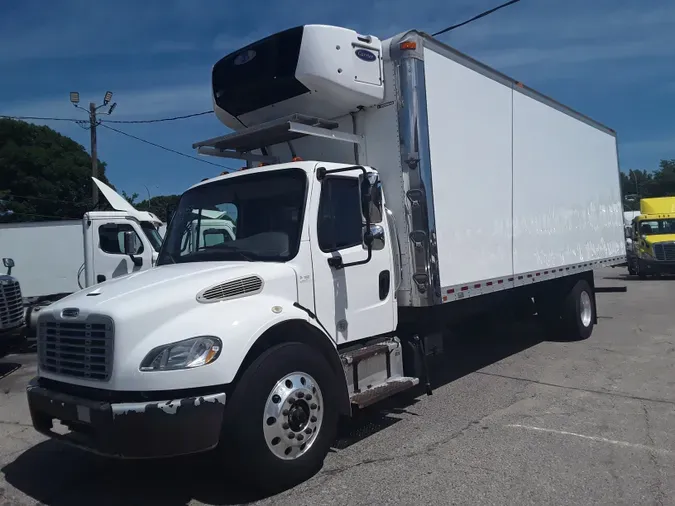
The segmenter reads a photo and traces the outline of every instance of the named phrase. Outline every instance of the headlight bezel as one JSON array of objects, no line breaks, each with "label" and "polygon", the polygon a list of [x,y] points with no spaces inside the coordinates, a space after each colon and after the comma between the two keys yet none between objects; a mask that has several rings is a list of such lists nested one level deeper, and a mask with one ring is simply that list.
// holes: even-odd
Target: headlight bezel
[{"label": "headlight bezel", "polygon": [[[145,373],[181,371],[195,369],[211,364],[218,359],[222,351],[222,340],[216,336],[210,335],[200,335],[157,346],[149,351],[142,360],[139,366],[139,370]],[[183,360],[173,364],[168,363],[172,358],[172,352],[178,354],[181,347],[188,350],[182,352],[185,356]],[[201,343],[207,343],[211,342],[201,353],[197,353],[197,345]],[[158,359],[162,359],[158,364],[154,364]],[[204,360],[199,360],[201,356]]]}]

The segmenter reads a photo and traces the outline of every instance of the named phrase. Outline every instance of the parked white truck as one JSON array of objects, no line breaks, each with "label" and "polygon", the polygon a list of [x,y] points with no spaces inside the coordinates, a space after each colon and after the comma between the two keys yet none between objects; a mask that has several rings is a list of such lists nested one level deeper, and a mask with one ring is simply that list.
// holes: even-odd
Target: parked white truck
[{"label": "parked white truck", "polygon": [[36,321],[41,308],[83,288],[136,271],[153,267],[162,241],[158,228],[162,223],[157,216],[146,211],[137,210],[111,188],[99,180],[92,178],[115,211],[92,211],[85,213],[82,220],[8,223],[0,224],[0,251],[6,262],[12,262],[12,282],[6,278],[0,285],[0,331],[4,328],[21,328],[31,338],[34,334]]},{"label": "parked white truck", "polygon": [[[573,339],[589,337],[596,320],[593,268],[624,261],[625,251],[615,132],[421,33],[413,30],[384,41],[339,27],[306,25],[272,35],[223,58],[213,68],[212,81],[215,113],[234,133],[194,144],[199,153],[245,160],[251,168],[201,182],[185,192],[169,225],[156,268],[88,288],[45,309],[39,319],[38,345],[39,373],[27,390],[34,428],[47,435],[102,454],[120,457],[162,457],[217,449],[240,475],[264,488],[295,483],[317,470],[334,440],[338,417],[423,382],[429,390],[425,348],[438,346],[445,323],[513,301],[536,302],[537,310]],[[236,239],[207,245],[200,234],[202,210],[221,211],[235,208]],[[68,427],[66,434],[53,430],[54,419]],[[457,219],[455,209],[465,209],[465,219]]]}]

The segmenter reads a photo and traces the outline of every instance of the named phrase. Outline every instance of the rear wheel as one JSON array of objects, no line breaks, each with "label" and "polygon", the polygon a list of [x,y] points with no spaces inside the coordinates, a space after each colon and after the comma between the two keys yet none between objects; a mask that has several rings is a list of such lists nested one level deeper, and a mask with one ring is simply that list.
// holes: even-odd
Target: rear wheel
[{"label": "rear wheel", "polygon": [[259,489],[271,492],[294,485],[310,477],[320,469],[336,435],[338,412],[334,401],[338,397],[333,372],[321,353],[307,345],[299,343],[284,343],[269,349],[254,361],[243,374],[228,404],[221,442],[223,456],[238,477]]},{"label": "rear wheel", "polygon": [[596,317],[593,291],[590,285],[587,281],[582,279],[578,281],[568,293],[563,301],[562,314],[562,320],[564,325],[565,337],[570,340],[581,340],[589,338],[591,336]]}]

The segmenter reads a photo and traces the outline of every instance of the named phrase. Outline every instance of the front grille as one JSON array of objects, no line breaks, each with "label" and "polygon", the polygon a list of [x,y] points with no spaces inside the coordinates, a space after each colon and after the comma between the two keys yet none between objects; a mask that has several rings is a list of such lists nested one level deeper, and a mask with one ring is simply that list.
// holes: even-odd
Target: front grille
[{"label": "front grille", "polygon": [[18,281],[11,279],[0,279],[0,330],[17,327],[22,322],[24,317],[23,302],[20,286]]},{"label": "front grille", "polygon": [[40,317],[38,327],[38,351],[39,363],[41,370],[62,375],[94,380],[105,381],[109,380],[112,372],[113,358],[114,328],[112,319],[102,315],[91,315],[79,318],[77,322],[70,319],[57,318],[50,314],[45,314]]},{"label": "front grille", "polygon": [[654,250],[655,256],[657,260],[666,261],[675,261],[675,243],[661,243],[654,246]]}]

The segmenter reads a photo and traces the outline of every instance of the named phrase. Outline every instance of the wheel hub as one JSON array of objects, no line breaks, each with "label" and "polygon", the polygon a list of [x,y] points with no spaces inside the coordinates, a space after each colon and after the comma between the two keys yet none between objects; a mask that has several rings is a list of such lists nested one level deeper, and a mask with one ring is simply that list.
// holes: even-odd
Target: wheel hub
[{"label": "wheel hub", "polygon": [[592,304],[590,296],[586,291],[582,291],[580,295],[580,316],[583,327],[587,327],[591,324],[592,316]]},{"label": "wheel hub", "polygon": [[263,433],[269,449],[275,456],[284,460],[293,460],[306,453],[317,438],[320,430],[323,418],[323,400],[321,391],[316,381],[309,375],[302,372],[296,372],[287,375],[278,381],[268,396],[263,417]]},{"label": "wheel hub", "polygon": [[290,429],[296,432],[302,431],[308,423],[310,416],[310,409],[305,401],[295,402],[289,411],[288,420]]}]

